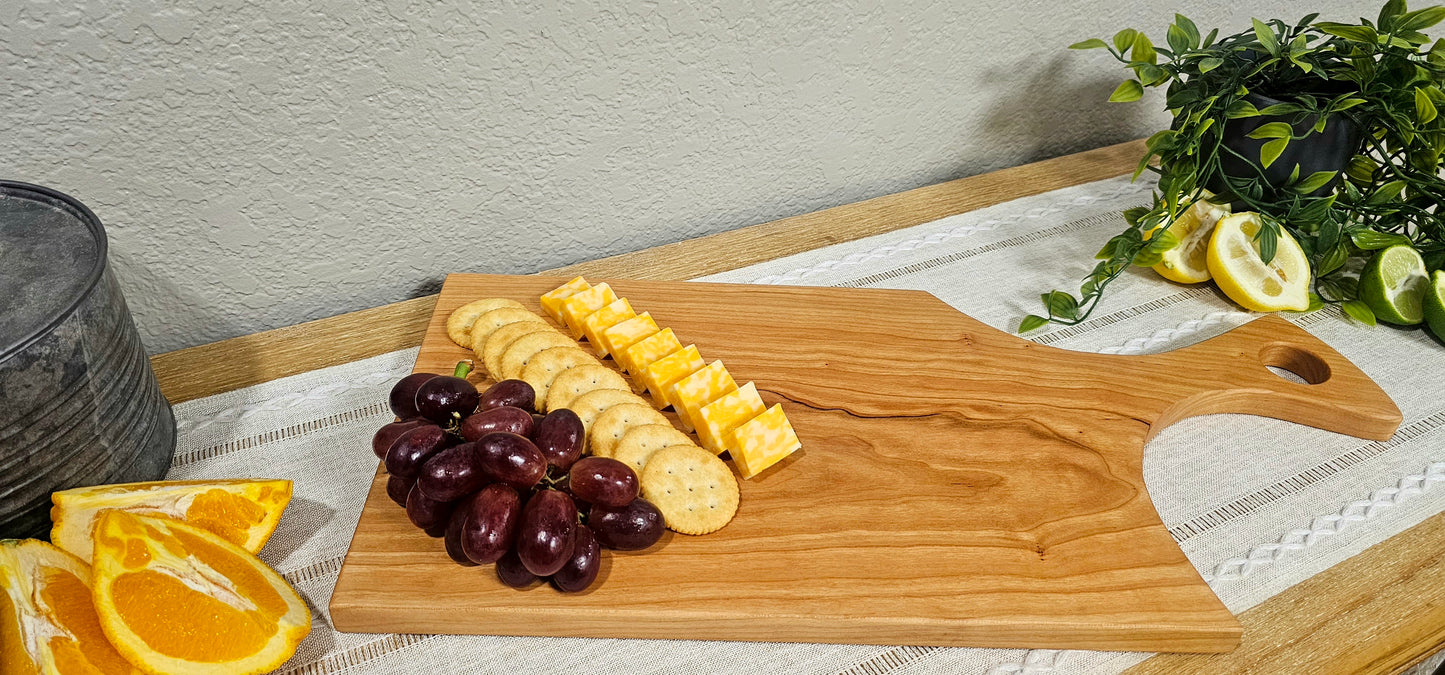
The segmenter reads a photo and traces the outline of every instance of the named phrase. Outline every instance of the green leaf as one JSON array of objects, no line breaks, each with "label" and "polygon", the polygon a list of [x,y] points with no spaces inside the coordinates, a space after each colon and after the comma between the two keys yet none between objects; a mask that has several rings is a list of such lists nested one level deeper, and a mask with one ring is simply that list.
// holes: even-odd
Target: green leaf
[{"label": "green leaf", "polygon": [[1272,224],[1269,219],[1265,219],[1263,228],[1262,226],[1256,236],[1259,246],[1259,251],[1260,259],[1266,264],[1270,264],[1277,253],[1278,237],[1278,224]]},{"label": "green leaf", "polygon": [[1189,39],[1191,48],[1199,46],[1200,34],[1197,27],[1193,21],[1179,13],[1176,13],[1174,22],[1185,34]]},{"label": "green leaf", "polygon": [[1254,31],[1257,39],[1265,50],[1272,56],[1279,56],[1280,52],[1280,47],[1273,29],[1267,24],[1257,19],[1252,19]]},{"label": "green leaf", "polygon": [[1261,148],[1260,153],[1260,162],[1263,167],[1267,168],[1273,164],[1287,147],[1289,140],[1288,138],[1280,138],[1266,142]]},{"label": "green leaf", "polygon": [[1043,294],[1041,297],[1051,316],[1071,320],[1077,318],[1078,303],[1074,296],[1065,292],[1056,290]]},{"label": "green leaf", "polygon": [[1214,28],[1203,40],[1201,46],[1206,48],[1212,45],[1215,39],[1218,34],[1218,28]]},{"label": "green leaf", "polygon": [[1164,69],[1156,65],[1150,64],[1143,64],[1137,70],[1138,75],[1142,84],[1146,86],[1155,86],[1168,80],[1169,76]]},{"label": "green leaf", "polygon": [[1145,216],[1150,210],[1148,207],[1138,206],[1125,209],[1122,213],[1123,217],[1130,226],[1136,226],[1139,220]]},{"label": "green leaf", "polygon": [[1324,300],[1317,294],[1312,292],[1308,294],[1308,305],[1306,309],[1292,312],[1290,313],[1299,314],[1306,314],[1318,311],[1324,307]]},{"label": "green leaf", "polygon": [[1138,33],[1135,29],[1129,28],[1125,28],[1117,33],[1113,38],[1114,46],[1122,53],[1126,51],[1133,45],[1135,38]]},{"label": "green leaf", "polygon": [[1417,87],[1414,91],[1414,97],[1416,117],[1421,124],[1427,124],[1435,119],[1438,115],[1437,110],[1429,95],[1424,89]]},{"label": "green leaf", "polygon": [[1169,46],[1176,54],[1186,52],[1191,48],[1188,36],[1183,29],[1176,24],[1170,24],[1166,33],[1166,40]]},{"label": "green leaf", "polygon": [[1200,73],[1206,73],[1216,68],[1223,63],[1223,59],[1215,57],[1207,57],[1199,61],[1198,65]]},{"label": "green leaf", "polygon": [[1385,233],[1367,229],[1362,229],[1351,232],[1351,239],[1356,247],[1366,250],[1377,250],[1400,244],[1412,244],[1411,240],[1403,235],[1392,233]]},{"label": "green leaf", "polygon": [[1375,205],[1383,204],[1394,200],[1399,196],[1406,184],[1402,179],[1388,182],[1381,186],[1372,194],[1366,200],[1366,204]]},{"label": "green leaf", "polygon": [[1342,310],[1349,316],[1359,322],[1372,327],[1377,325],[1375,316],[1373,312],[1366,303],[1360,300],[1350,300],[1342,303]]},{"label": "green leaf", "polygon": [[1352,157],[1349,161],[1346,168],[1346,174],[1351,179],[1363,183],[1370,183],[1374,178],[1374,173],[1379,167],[1368,155],[1358,154]]},{"label": "green leaf", "polygon": [[1330,106],[1330,110],[1335,111],[1343,111],[1366,102],[1364,99],[1350,97],[1342,99]]},{"label": "green leaf", "polygon": [[1322,22],[1313,25],[1317,28],[1326,33],[1354,42],[1375,45],[1378,39],[1378,34],[1375,29],[1368,26],[1361,26],[1329,22]]},{"label": "green leaf", "polygon": [[1409,31],[1420,31],[1435,25],[1445,19],[1445,7],[1439,6],[1434,6],[1406,13],[1399,18],[1394,28],[1394,32],[1399,33]]},{"label": "green leaf", "polygon": [[1019,334],[1027,333],[1042,327],[1049,323],[1049,319],[1036,315],[1029,314],[1021,322],[1018,331]]},{"label": "green leaf", "polygon": [[1157,55],[1152,43],[1146,35],[1139,31],[1134,39],[1130,58],[1134,61],[1141,61],[1153,64],[1157,63]]},{"label": "green leaf", "polygon": [[1259,115],[1280,116],[1288,114],[1303,112],[1305,108],[1297,104],[1291,103],[1278,103],[1267,107],[1259,111]]},{"label": "green leaf", "polygon": [[1405,0],[1388,0],[1381,9],[1377,17],[1376,24],[1383,30],[1390,30],[1393,26],[1396,17],[1402,14],[1406,11],[1406,4]]},{"label": "green leaf", "polygon": [[1108,102],[1129,102],[1136,101],[1142,98],[1143,90],[1142,84],[1137,80],[1129,79],[1121,83],[1108,98]]},{"label": "green leaf", "polygon": [[1271,122],[1260,126],[1248,133],[1247,136],[1254,139],[1277,138],[1287,139],[1292,137],[1293,133],[1292,127],[1288,124],[1283,122]]},{"label": "green leaf", "polygon": [[1311,174],[1292,187],[1295,192],[1302,194],[1308,194],[1323,187],[1333,179],[1337,173],[1336,171],[1319,171]]},{"label": "green leaf", "polygon": [[1236,119],[1252,117],[1260,115],[1260,111],[1250,102],[1242,99],[1238,99],[1231,103],[1226,110],[1226,119]]},{"label": "green leaf", "polygon": [[1075,43],[1069,46],[1069,49],[1084,50],[1102,48],[1107,48],[1108,44],[1100,39],[1094,38]]},{"label": "green leaf", "polygon": [[1335,245],[1327,251],[1316,266],[1315,273],[1316,277],[1321,277],[1330,273],[1342,267],[1346,261],[1348,256],[1348,250],[1347,246],[1341,245]]}]

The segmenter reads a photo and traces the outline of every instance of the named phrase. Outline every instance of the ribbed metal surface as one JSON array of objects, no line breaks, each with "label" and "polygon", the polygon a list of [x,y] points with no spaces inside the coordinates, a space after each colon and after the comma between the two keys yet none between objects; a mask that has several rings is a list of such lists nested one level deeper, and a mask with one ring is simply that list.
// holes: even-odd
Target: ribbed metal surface
[{"label": "ribbed metal surface", "polygon": [[[102,258],[100,274],[76,295],[75,302],[38,319],[38,330],[8,354],[0,355],[0,537],[43,536],[49,529],[50,492],[79,486],[159,479],[168,468],[175,446],[175,423],[169,404],[161,394],[120,289]],[[76,217],[93,219],[86,225],[100,238],[99,255],[104,256],[103,232],[92,214],[65,196],[20,185],[0,183],[0,199],[30,199]],[[36,227],[35,222],[10,222],[0,224],[12,238],[19,228]],[[15,252],[0,251],[0,265]],[[0,285],[13,289],[14,278],[0,281]],[[54,297],[44,300],[54,307]]]}]

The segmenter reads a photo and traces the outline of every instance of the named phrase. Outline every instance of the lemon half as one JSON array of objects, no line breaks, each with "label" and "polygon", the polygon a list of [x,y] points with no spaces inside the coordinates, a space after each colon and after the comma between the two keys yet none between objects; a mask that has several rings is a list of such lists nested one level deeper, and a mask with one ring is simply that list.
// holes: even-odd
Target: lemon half
[{"label": "lemon half", "polygon": [[1216,284],[1233,301],[1248,309],[1257,311],[1308,310],[1310,271],[1309,262],[1300,246],[1287,231],[1280,230],[1275,257],[1267,265],[1261,258],[1255,237],[1263,225],[1258,213],[1244,212],[1225,217],[1216,224],[1207,249],[1206,264]]},{"label": "lemon half", "polygon": [[[1163,253],[1161,261],[1152,268],[1164,278],[1181,283],[1197,283],[1210,280],[1212,275],[1207,263],[1207,250],[1214,228],[1219,220],[1231,213],[1229,204],[1218,205],[1203,199],[1197,199],[1167,228],[1179,241],[1178,245]],[[1160,228],[1156,228],[1145,234],[1145,239],[1151,238]]]}]

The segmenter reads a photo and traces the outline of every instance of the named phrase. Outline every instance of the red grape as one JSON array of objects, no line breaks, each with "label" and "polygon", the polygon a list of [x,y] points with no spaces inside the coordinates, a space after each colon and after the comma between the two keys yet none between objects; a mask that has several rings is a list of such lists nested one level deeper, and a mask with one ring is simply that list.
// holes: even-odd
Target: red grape
[{"label": "red grape", "polygon": [[471,561],[465,553],[461,541],[461,537],[465,523],[468,509],[467,504],[463,503],[455,508],[450,515],[444,536],[444,546],[449,557],[455,562],[464,566],[474,566],[478,563]]},{"label": "red grape", "polygon": [[622,462],[611,458],[591,456],[578,460],[571,468],[569,474],[569,486],[571,494],[583,501],[606,507],[624,507],[638,497],[639,487],[638,477],[631,468]]},{"label": "red grape", "polygon": [[551,576],[551,584],[561,592],[580,592],[589,587],[596,579],[600,570],[600,546],[590,529],[585,525],[579,524],[576,528],[575,542],[572,553],[564,566]]},{"label": "red grape", "polygon": [[434,501],[425,496],[420,490],[414,487],[409,494],[406,507],[408,517],[414,525],[423,530],[430,536],[435,537],[443,536],[453,508],[450,503]]},{"label": "red grape", "polygon": [[616,508],[595,505],[589,510],[588,523],[602,547],[617,550],[639,550],[647,548],[661,538],[665,527],[664,520],[659,510],[645,499],[639,498],[625,506]]},{"label": "red grape", "polygon": [[415,484],[416,480],[404,478],[396,475],[389,475],[386,488],[388,497],[400,506],[405,508],[408,496]]},{"label": "red grape", "polygon": [[503,406],[480,411],[467,417],[461,422],[460,431],[462,437],[468,441],[476,441],[486,434],[494,432],[507,432],[526,437],[531,436],[534,425],[531,413],[517,407]]},{"label": "red grape", "polygon": [[374,453],[381,459],[385,459],[388,451],[393,443],[404,433],[420,426],[430,424],[425,419],[414,418],[395,422],[382,426],[373,437],[372,446]]},{"label": "red grape", "polygon": [[389,405],[393,413],[402,420],[419,416],[415,400],[417,389],[424,383],[438,375],[430,373],[414,373],[399,380],[393,387],[389,396]]},{"label": "red grape", "polygon": [[507,586],[515,588],[525,588],[537,581],[538,577],[529,571],[521,562],[514,548],[505,553],[495,564],[496,573],[500,581]]},{"label": "red grape", "polygon": [[557,572],[568,562],[574,546],[577,524],[577,513],[572,499],[564,493],[555,490],[543,489],[531,497],[523,509],[517,534],[516,549],[519,558],[528,571],[539,576],[548,576]]},{"label": "red grape", "polygon": [[578,415],[571,410],[563,408],[548,413],[536,426],[532,439],[550,464],[563,472],[569,470],[582,454],[585,435],[584,426]]},{"label": "red grape", "polygon": [[495,562],[511,549],[516,537],[522,508],[521,499],[515,490],[504,484],[493,484],[488,486],[465,503],[466,519],[460,534],[461,547],[466,556],[475,563],[484,564]]},{"label": "red grape", "polygon": [[461,377],[451,376],[435,376],[418,387],[415,399],[418,412],[424,417],[438,424],[446,425],[471,414],[476,410],[479,396],[475,386]]},{"label": "red grape", "polygon": [[479,465],[492,481],[506,483],[519,492],[523,492],[537,485],[546,472],[547,466],[544,456],[528,438],[505,432],[493,432],[482,437],[475,444]]},{"label": "red grape", "polygon": [[529,383],[518,379],[507,379],[494,384],[480,395],[478,409],[484,411],[501,407],[515,407],[530,411],[535,409],[535,391]]},{"label": "red grape", "polygon": [[427,424],[406,432],[392,444],[385,459],[385,466],[389,473],[407,478],[415,478],[422,465],[428,458],[448,445],[450,441],[446,432],[436,425]]},{"label": "red grape", "polygon": [[422,466],[417,477],[417,487],[432,500],[450,502],[475,492],[491,481],[481,467],[475,451],[475,444],[465,443],[443,449],[432,455]]}]

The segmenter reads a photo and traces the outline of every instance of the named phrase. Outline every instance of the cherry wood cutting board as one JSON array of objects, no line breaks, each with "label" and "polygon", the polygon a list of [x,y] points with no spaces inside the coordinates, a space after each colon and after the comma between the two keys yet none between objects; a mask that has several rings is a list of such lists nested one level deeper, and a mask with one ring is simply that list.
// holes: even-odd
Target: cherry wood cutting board
[{"label": "cherry wood cutting board", "polygon": [[[1174,543],[1151,503],[1142,476],[1143,445],[1163,426],[1192,415],[1229,412],[1263,415],[1381,441],[1393,435],[1402,414],[1377,385],[1334,350],[1284,319],[1265,317],[1200,344],[1164,354],[1133,356],[1087,354],[1043,346],[984,325],[921,291],[602,280],[710,359],[722,359],[739,383],[753,379],[767,404],[782,402],[804,449],[752,480],[741,481],[741,506],[733,522],[706,537],[669,534],[646,552],[605,552],[599,583],[584,594],[566,595],[545,586],[520,591],[501,586],[490,566],[464,568],[449,561],[440,542],[415,529],[385,493],[385,473],[375,478],[330,602],[331,621],[341,631],[699,639],[1203,652],[1228,652],[1239,643],[1241,628]],[[540,313],[539,295],[566,280],[553,276],[449,275],[418,357],[416,371],[444,373],[471,353],[447,340],[443,323],[453,308],[482,297],[510,297]],[[1283,367],[1316,384],[1291,383],[1265,367]]]}]

